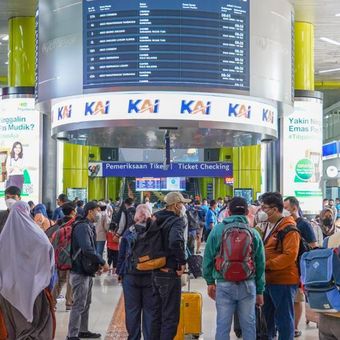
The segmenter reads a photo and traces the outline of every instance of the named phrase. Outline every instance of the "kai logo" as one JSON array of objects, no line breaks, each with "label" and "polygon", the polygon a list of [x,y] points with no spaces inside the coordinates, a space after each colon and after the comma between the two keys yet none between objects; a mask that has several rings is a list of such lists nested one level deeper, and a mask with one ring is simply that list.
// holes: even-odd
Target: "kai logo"
[{"label": "kai logo", "polygon": [[248,106],[241,104],[234,104],[230,103],[229,105],[228,114],[230,118],[230,116],[239,117],[243,117],[249,119],[250,119],[251,115],[251,107],[250,105]]},{"label": "kai logo", "polygon": [[273,124],[274,122],[274,112],[268,109],[263,109],[263,113],[262,118],[263,122],[265,122]]},{"label": "kai logo", "polygon": [[143,99],[140,99],[136,100],[129,100],[128,111],[128,113],[158,113],[159,111],[159,106],[160,102],[159,99],[157,99],[153,101],[149,99],[141,100]]},{"label": "kai logo", "polygon": [[186,114],[184,113],[192,114],[196,114],[209,115],[211,111],[211,103],[210,101],[206,102],[206,103],[200,100],[197,101],[191,100],[190,101],[182,100],[181,105],[181,114]]},{"label": "kai logo", "polygon": [[109,113],[110,103],[110,102],[108,99],[106,102],[100,101],[86,102],[85,107],[85,116],[91,115],[96,115],[103,114],[101,115],[107,114]]},{"label": "kai logo", "polygon": [[58,120],[63,120],[69,118],[71,118],[72,110],[72,105],[64,105],[66,106],[59,107],[58,110]]}]

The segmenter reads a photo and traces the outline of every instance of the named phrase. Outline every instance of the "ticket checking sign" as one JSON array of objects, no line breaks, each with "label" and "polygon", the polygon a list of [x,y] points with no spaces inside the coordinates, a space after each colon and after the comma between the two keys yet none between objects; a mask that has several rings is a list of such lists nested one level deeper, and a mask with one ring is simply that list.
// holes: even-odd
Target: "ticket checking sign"
[{"label": "ticket checking sign", "polygon": [[163,120],[190,121],[224,123],[232,123],[255,126],[269,129],[270,133],[276,137],[277,131],[277,108],[275,102],[262,102],[248,97],[206,94],[179,92],[162,92],[156,93],[131,92],[127,93],[112,93],[60,98],[52,101],[52,129],[73,124],[86,122],[144,120],[154,120],[156,125]]}]

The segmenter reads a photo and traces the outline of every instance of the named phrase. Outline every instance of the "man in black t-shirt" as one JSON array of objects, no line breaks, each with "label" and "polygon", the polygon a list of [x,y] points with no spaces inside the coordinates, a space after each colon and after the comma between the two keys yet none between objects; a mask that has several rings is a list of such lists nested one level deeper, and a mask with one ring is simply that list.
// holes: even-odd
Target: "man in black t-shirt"
[{"label": "man in black t-shirt", "polygon": [[[299,214],[300,209],[299,202],[295,197],[291,196],[284,199],[284,208],[289,211],[291,215],[294,219],[297,227],[300,232],[301,236],[308,244],[312,248],[318,247],[317,246],[316,236],[313,229],[310,223]],[[297,337],[301,336],[302,332],[298,330],[298,325],[301,319],[303,308],[304,296],[303,292],[300,287],[297,292],[294,305],[295,319],[295,332],[294,336]]]}]

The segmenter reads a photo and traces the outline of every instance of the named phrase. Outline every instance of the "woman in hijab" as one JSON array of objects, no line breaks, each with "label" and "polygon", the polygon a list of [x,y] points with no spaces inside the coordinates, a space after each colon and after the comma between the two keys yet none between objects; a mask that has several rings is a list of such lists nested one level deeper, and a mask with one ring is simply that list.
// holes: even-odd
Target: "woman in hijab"
[{"label": "woman in hijab", "polygon": [[54,225],[53,221],[49,220],[48,217],[46,208],[44,204],[37,204],[33,210],[34,220],[40,227],[43,231],[47,231],[50,227]]},{"label": "woman in hijab", "polygon": [[320,218],[320,225],[324,238],[325,238],[332,235],[333,234],[337,231],[335,227],[334,218],[334,213],[332,209],[330,208],[325,208],[321,211],[320,215],[319,220]]},{"label": "woman in hijab", "polygon": [[52,310],[50,301],[45,291],[49,285],[54,271],[54,253],[53,248],[44,232],[37,226],[30,216],[30,210],[28,204],[19,200],[12,207],[4,227],[0,235],[0,303],[2,316],[5,324],[8,339],[25,340],[49,340],[53,339],[54,323]]}]

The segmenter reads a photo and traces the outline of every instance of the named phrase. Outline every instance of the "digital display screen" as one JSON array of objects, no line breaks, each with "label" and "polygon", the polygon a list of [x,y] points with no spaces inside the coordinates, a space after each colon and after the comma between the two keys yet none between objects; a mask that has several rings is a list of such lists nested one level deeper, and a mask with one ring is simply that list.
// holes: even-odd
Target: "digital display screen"
[{"label": "digital display screen", "polygon": [[323,145],[322,150],[322,155],[323,159],[327,159],[336,158],[338,157],[338,142],[334,142],[327,144]]},{"label": "digital display screen", "polygon": [[189,2],[178,0],[149,0],[141,1],[83,0],[83,85],[84,89],[120,86],[162,85],[167,86],[202,86],[249,91],[249,0],[193,0]]},{"label": "digital display screen", "polygon": [[173,177],[159,178],[155,178],[151,177],[153,178],[136,178],[136,191],[150,191],[148,190],[155,191],[185,191],[186,189],[186,178],[184,177]]},{"label": "digital display screen", "polygon": [[252,204],[253,198],[253,189],[234,189],[234,196],[240,197],[244,198],[247,202],[248,206],[250,204]]}]

